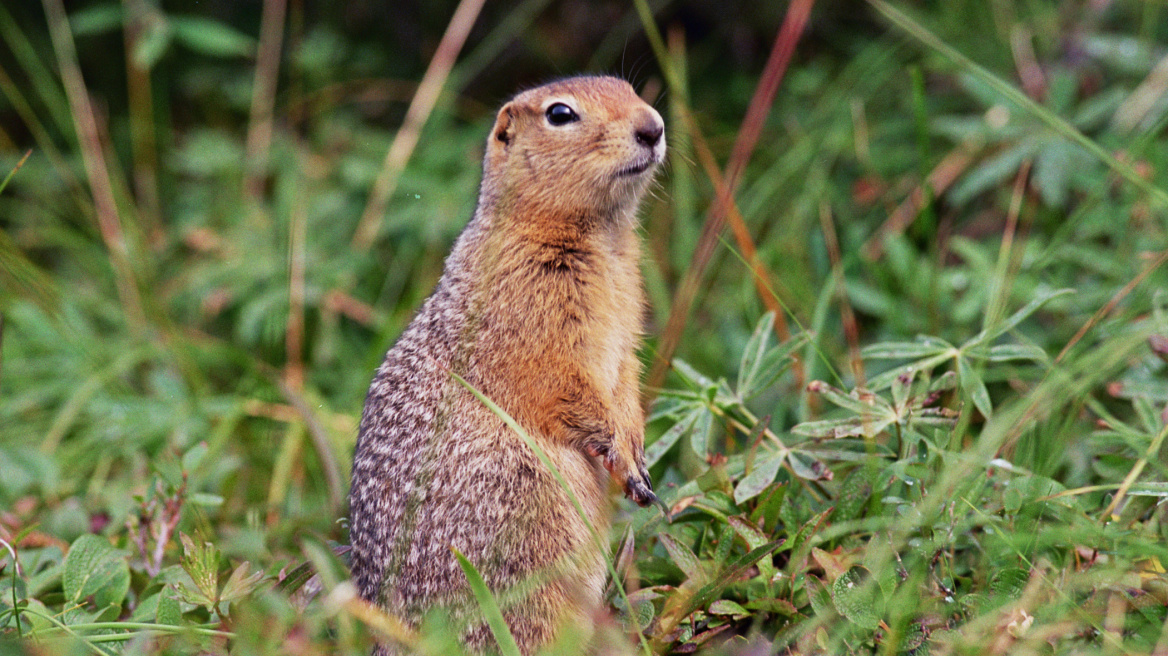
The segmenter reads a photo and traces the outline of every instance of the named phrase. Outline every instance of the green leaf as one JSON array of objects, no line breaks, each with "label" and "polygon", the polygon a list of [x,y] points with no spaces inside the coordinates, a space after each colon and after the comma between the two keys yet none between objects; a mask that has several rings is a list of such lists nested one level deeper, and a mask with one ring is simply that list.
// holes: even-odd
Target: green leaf
[{"label": "green leaf", "polygon": [[898,367],[882,373],[868,381],[868,389],[872,391],[879,391],[889,386],[900,376],[906,373],[913,373],[917,371],[927,372],[936,366],[952,358],[957,351],[956,347],[937,354],[915,361],[908,366]]},{"label": "green leaf", "polygon": [[938,378],[932,381],[928,387],[928,392],[948,391],[956,388],[957,382],[957,378],[956,373],[952,371],[948,371]]},{"label": "green leaf", "polygon": [[[627,630],[640,630],[640,627],[647,627],[651,625],[656,616],[656,609],[652,600],[661,597],[660,593],[650,589],[642,589],[628,594],[628,601],[634,611],[630,614],[623,606],[623,602],[619,599],[614,600],[615,605],[626,612],[622,616],[622,623]],[[635,626],[628,621],[634,615],[636,622]]]},{"label": "green leaf", "polygon": [[767,537],[755,524],[741,516],[732,516],[728,518],[728,523],[741,538],[747,543],[748,549],[752,550],[764,545],[767,543]]},{"label": "green leaf", "polygon": [[1038,293],[1037,297],[1032,300],[997,326],[993,327],[992,330],[984,331],[966,345],[971,346],[976,343],[983,343],[991,341],[997,337],[1011,330],[1053,298],[1073,293],[1074,289],[1064,288],[1065,289],[1043,291]]},{"label": "green leaf", "polygon": [[890,390],[892,397],[892,403],[895,408],[903,408],[912,388],[916,372],[916,370],[909,369],[901,375],[896,377],[891,383]]},{"label": "green leaf", "polygon": [[745,608],[753,610],[782,615],[786,617],[793,617],[798,615],[798,609],[788,599],[770,598],[756,599],[749,601],[745,604]]},{"label": "green leaf", "polygon": [[197,588],[191,590],[181,583],[176,584],[176,590],[184,601],[212,609],[218,600],[218,550],[211,542],[196,543],[185,532],[179,536],[185,552],[179,562]]},{"label": "green leaf", "polygon": [[123,22],[121,3],[111,2],[88,7],[76,12],[69,17],[69,21],[73,34],[77,37],[101,34],[122,28]]},{"label": "green leaf", "polygon": [[835,507],[832,517],[833,521],[850,520],[861,516],[872,493],[877,476],[875,466],[868,464],[864,464],[852,470],[842,482],[835,501]]},{"label": "green leaf", "polygon": [[[789,562],[788,569],[793,569],[805,554],[799,554],[800,550],[806,547],[810,538],[818,529],[832,509],[828,509],[816,514],[800,524],[795,524],[785,519],[787,533],[798,527],[787,546],[798,556],[793,556]],[[790,495],[788,495],[786,509],[792,508]]]},{"label": "green leaf", "polygon": [[1010,599],[1017,599],[1025,588],[1029,580],[1029,574],[1027,570],[1015,567],[1008,567],[997,570],[992,576],[989,582],[990,594]]},{"label": "green leaf", "polygon": [[1063,208],[1068,200],[1071,184],[1071,176],[1080,168],[1088,168],[1093,162],[1088,154],[1080,148],[1064,140],[1057,139],[1049,142],[1047,146],[1039,151],[1035,161],[1033,182],[1046,204],[1056,208]]},{"label": "green leaf", "polygon": [[1164,498],[1168,496],[1168,482],[1144,482],[1142,483],[1134,483],[1129,489],[1127,493],[1130,496],[1148,496]]},{"label": "green leaf", "polygon": [[302,563],[284,575],[278,582],[275,587],[285,594],[291,595],[296,592],[309,580],[317,573],[311,562],[307,561]]},{"label": "green leaf", "polygon": [[206,442],[199,442],[184,453],[181,460],[182,470],[189,473],[195,471],[199,466],[208,452],[209,448]]},{"label": "green leaf", "polygon": [[878,628],[883,612],[883,596],[879,588],[872,579],[867,569],[861,566],[853,566],[831,584],[831,597],[837,612],[862,628],[872,630]]},{"label": "green leaf", "polygon": [[1101,127],[1105,124],[1114,116],[1117,125],[1122,125],[1122,118],[1115,113],[1122,107],[1129,91],[1119,86],[1107,89],[1102,90],[1095,95],[1085,98],[1074,111],[1071,121],[1079,130],[1088,130]]},{"label": "green leaf", "polygon": [[691,447],[698,456],[705,460],[708,454],[708,445],[713,423],[713,413],[704,407],[698,414],[695,421],[693,430],[690,434]]},{"label": "green leaf", "polygon": [[219,596],[221,601],[229,602],[244,598],[257,588],[264,578],[263,571],[258,571],[249,573],[250,565],[249,561],[244,561],[235,568],[223,588]]},{"label": "green leaf", "polygon": [[705,582],[705,570],[696,555],[687,547],[667,533],[660,533],[657,538],[668,553],[671,559],[685,574],[688,579],[698,582]]},{"label": "green leaf", "polygon": [[682,418],[645,449],[645,461],[646,467],[652,467],[678,440],[682,435],[691,430],[699,414],[705,412],[705,408],[699,408],[698,410]]},{"label": "green leaf", "polygon": [[520,656],[521,653],[493,595],[478,571],[463,554],[453,547],[450,548],[467,578],[470,587],[503,656]]},{"label": "green leaf", "polygon": [[948,193],[948,199],[955,206],[965,206],[976,196],[1001,184],[1015,173],[1025,160],[1033,158],[1038,148],[1037,142],[1033,140],[1024,140],[975,166],[955,184]]},{"label": "green leaf", "polygon": [[[757,525],[741,516],[728,516],[728,525],[746,542],[748,549],[752,550],[763,546],[767,543],[768,537]],[[771,559],[761,559],[758,564],[760,573],[764,580],[770,580],[777,571]]]},{"label": "green leaf", "polygon": [[764,457],[756,461],[751,472],[740,480],[734,490],[734,497],[735,503],[740,504],[758,495],[773,482],[785,458],[785,454],[776,452],[767,452]]},{"label": "green leaf", "polygon": [[715,381],[705,376],[687,363],[679,358],[675,358],[672,362],[673,369],[684,381],[694,388],[702,390],[713,387],[717,387]]},{"label": "green leaf", "polygon": [[763,360],[774,323],[775,316],[773,312],[768,312],[761,318],[747,342],[743,350],[739,367],[736,389],[740,395],[747,396],[749,390],[753,390],[753,384]]},{"label": "green leaf", "polygon": [[824,619],[837,615],[831,597],[830,592],[823,582],[813,575],[806,576],[804,586],[811,606],[814,614],[817,618]]},{"label": "green leaf", "polygon": [[692,413],[694,409],[702,404],[693,393],[687,390],[663,390],[657,399],[645,420],[646,425],[660,419],[669,418],[676,422]]},{"label": "green leaf", "polygon": [[830,480],[834,477],[831,469],[821,460],[808,452],[797,450],[791,450],[788,456],[788,460],[795,475],[808,480]]},{"label": "green leaf", "polygon": [[888,409],[887,403],[879,397],[865,390],[855,390],[850,394],[821,381],[813,381],[806,386],[810,392],[818,393],[834,404],[862,416],[874,416]]},{"label": "green leaf", "polygon": [[988,419],[992,413],[992,403],[983,380],[974,370],[965,357],[959,356],[957,360],[957,370],[960,383],[970,395],[976,408]]},{"label": "green leaf", "polygon": [[160,624],[178,626],[182,624],[182,611],[173,586],[169,585],[162,589],[158,594],[158,604],[156,616],[156,621]]},{"label": "green leaf", "polygon": [[87,534],[79,537],[72,545],[65,559],[62,581],[66,599],[73,604],[81,604],[91,595],[98,608],[121,604],[129,590],[130,578],[128,565],[123,553],[115,549],[104,536]]},{"label": "green leaf", "polygon": [[855,417],[848,418],[803,422],[791,428],[791,432],[800,435],[818,438],[828,438],[832,439],[853,436],[860,436],[864,434],[863,420]]},{"label": "green leaf", "polygon": [[777,540],[752,550],[732,562],[710,583],[699,590],[691,599],[683,616],[688,615],[694,611],[704,607],[719,596],[728,585],[740,579],[745,572],[764,558],[768,558],[782,544],[784,540]]},{"label": "green leaf", "polygon": [[736,619],[740,619],[752,615],[746,608],[734,601],[725,599],[721,599],[712,603],[706,611],[712,615],[730,616]]},{"label": "green leaf", "polygon": [[940,354],[951,351],[954,347],[943,340],[929,337],[916,342],[889,342],[873,344],[862,349],[861,356],[866,359],[916,359]]},{"label": "green leaf", "polygon": [[171,22],[162,20],[148,22],[134,46],[132,57],[134,62],[139,66],[147,70],[153,69],[166,52],[170,45],[173,32]]},{"label": "green leaf", "polygon": [[1151,399],[1145,396],[1139,396],[1133,399],[1133,408],[1136,412],[1139,418],[1142,429],[1150,434],[1156,434],[1165,421],[1161,417],[1161,410],[1155,405]]},{"label": "green leaf", "polygon": [[188,499],[191,504],[203,507],[214,508],[221,506],[224,502],[223,496],[202,492],[189,495]]},{"label": "green leaf", "polygon": [[778,527],[779,516],[789,487],[786,483],[771,485],[756,506],[751,515],[751,521],[762,521],[762,530],[769,534],[774,532]]},{"label": "green leaf", "polygon": [[217,21],[199,17],[172,17],[171,21],[175,38],[189,48],[200,53],[215,57],[252,57],[255,51],[255,39]]}]

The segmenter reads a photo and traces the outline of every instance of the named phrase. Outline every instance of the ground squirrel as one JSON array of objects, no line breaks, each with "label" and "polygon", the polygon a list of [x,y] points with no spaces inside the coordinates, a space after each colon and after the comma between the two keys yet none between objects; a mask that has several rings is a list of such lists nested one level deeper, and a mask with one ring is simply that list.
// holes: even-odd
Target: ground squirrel
[{"label": "ground squirrel", "polygon": [[475,604],[451,546],[466,555],[498,597],[513,635],[526,655],[552,640],[565,623],[584,624],[600,604],[606,572],[602,554],[563,489],[520,437],[451,376],[455,372],[510,414],[537,442],[562,473],[592,523],[605,536],[609,526],[608,472],[640,506],[655,501],[644,459],[637,348],[644,307],[635,212],[666,147],[662,119],[625,81],[613,77],[574,77],[521,92],[501,108],[488,139],[477,209],[449,255],[438,286],[377,370],[366,399],[352,471],[351,511],[352,571],[360,595],[415,625],[427,610],[438,605],[466,623],[462,638],[472,650],[490,649],[494,639],[474,613]]}]

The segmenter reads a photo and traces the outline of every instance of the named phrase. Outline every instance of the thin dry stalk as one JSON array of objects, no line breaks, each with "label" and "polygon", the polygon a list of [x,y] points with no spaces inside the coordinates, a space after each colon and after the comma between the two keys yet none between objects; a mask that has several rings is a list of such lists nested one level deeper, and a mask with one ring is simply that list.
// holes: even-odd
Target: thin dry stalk
[{"label": "thin dry stalk", "polygon": [[[187,487],[187,476],[184,471],[182,485],[172,494],[164,496],[161,481],[155,485],[155,493],[149,500],[142,503],[136,519],[136,526],[132,525],[133,520],[128,520],[131,536],[143,560],[145,570],[151,576],[155,576],[161,571],[166,548],[174,534],[181,518]],[[148,543],[153,540],[153,549]]]},{"label": "thin dry stalk", "polygon": [[[0,184],[0,192],[2,192],[10,181],[25,163],[33,151],[29,149],[11,171]],[[0,371],[2,371],[3,357],[3,350],[4,318],[3,314],[0,314]]]},{"label": "thin dry stalk", "polygon": [[422,128],[435,106],[455,62],[484,4],[484,0],[461,0],[411,101],[402,124],[390,146],[352,240],[353,247],[361,251],[368,250],[376,237],[380,221],[409,159],[418,142]]},{"label": "thin dry stalk", "polygon": [[777,91],[798,41],[807,22],[815,0],[793,0],[788,9],[767,62],[761,79],[752,98],[726,167],[725,184],[720,187],[717,197],[709,211],[691,262],[675,294],[670,316],[659,341],[655,360],[647,380],[647,395],[661,386],[683,334],[694,301],[725,224],[739,179],[754,150]]},{"label": "thin dry stalk", "polygon": [[1104,654],[1113,655],[1132,653],[1123,648],[1123,635],[1128,603],[1123,592],[1113,591],[1109,594],[1107,610],[1104,619],[1104,630],[1107,637]]},{"label": "thin dry stalk", "polygon": [[[773,290],[772,279],[767,270],[758,259],[756,245],[732,195],[728,194],[730,201],[728,212],[729,223],[739,250],[751,269],[757,293],[767,309],[775,315],[774,329],[780,341],[786,341],[790,336],[785,312]],[[726,182],[704,135],[685,103],[679,103],[679,110],[685,124],[685,129],[692,141],[702,168],[713,183],[717,194],[725,194]],[[677,62],[684,62],[684,32],[680,29],[671,29],[669,35],[669,49]],[[797,387],[801,389],[803,385],[802,365],[798,358],[794,365]]]},{"label": "thin dry stalk", "polygon": [[[1168,261],[1168,249],[1161,252],[1153,262],[1122,288],[1081,327],[1055,358],[1050,369],[1041,382],[1045,383],[1055,365],[1058,365],[1069,352],[1102,318],[1111,313],[1120,302],[1125,298],[1154,271]],[[1010,431],[1005,435],[995,453],[999,455],[1005,450],[1011,447],[1020,438],[1024,431],[1038,415],[1044,411],[1043,403],[1032,401]]]},{"label": "thin dry stalk", "polygon": [[847,298],[841,251],[835,229],[830,206],[825,202],[820,205],[820,221],[832,269],[832,275],[840,308],[841,321],[849,348],[849,360],[855,381],[855,387],[865,387],[866,378],[860,351],[859,328],[854,312]]},{"label": "thin dry stalk", "polygon": [[1151,441],[1146,452],[1133,466],[1117,490],[1115,495],[1101,515],[1104,522],[1108,521],[1127,495],[1131,487],[1135,483],[1150,460],[1158,454],[1168,434],[1168,426],[1165,426]]},{"label": "thin dry stalk", "polygon": [[1007,214],[1005,227],[999,250],[998,261],[993,282],[993,288],[990,298],[990,305],[986,312],[985,325],[989,327],[995,324],[1004,312],[1009,294],[1006,291],[1006,280],[1009,275],[1012,261],[1013,245],[1031,166],[1030,160],[1025,160],[1016,175],[1013,187],[1011,201]]},{"label": "thin dry stalk", "polygon": [[250,113],[250,121],[246,143],[244,193],[251,198],[258,199],[263,193],[264,172],[267,167],[270,146],[273,130],[273,119],[276,87],[280,61],[287,4],[287,0],[264,0],[261,21],[256,70]]},{"label": "thin dry stalk", "polygon": [[1046,78],[1041,66],[1038,62],[1031,42],[1033,37],[1030,31],[1020,26],[1015,26],[1010,33],[1010,44],[1019,78],[1027,95],[1036,100],[1042,100],[1045,95],[1047,86]]},{"label": "thin dry stalk", "polygon": [[323,300],[324,308],[328,311],[338,313],[347,317],[352,320],[365,326],[372,326],[377,320],[377,311],[373,306],[352,296],[341,290],[335,289],[327,293]]},{"label": "thin dry stalk", "polygon": [[305,321],[305,297],[307,221],[306,203],[303,198],[304,193],[298,193],[299,197],[291,206],[289,220],[289,310],[286,325],[286,349],[285,382],[292,390],[302,390],[304,385],[303,340]]},{"label": "thin dry stalk", "polygon": [[1168,260],[1168,250],[1165,250],[1147,267],[1121,289],[1082,326],[1063,348],[1055,359],[1053,364],[1058,364],[1073,347],[1084,337],[1087,332],[1106,316],[1112,312],[1123,299],[1133,291],[1145,279]]},{"label": "thin dry stalk", "polygon": [[[6,98],[27,128],[42,152],[47,156],[56,172],[68,186],[78,206],[84,214],[92,211],[92,204],[86,196],[81,182],[75,175],[41,121],[38,114],[23,95],[19,86],[15,84],[4,68],[0,65],[0,91]],[[63,126],[61,130],[67,130],[69,126]]]},{"label": "thin dry stalk", "polygon": [[325,429],[302,394],[297,390],[290,387],[277,377],[273,376],[286,402],[296,411],[307,430],[325,477],[328,492],[330,512],[335,515],[341,512],[344,496],[339,465],[332,447],[332,443]]},{"label": "thin dry stalk", "polygon": [[326,602],[331,606],[342,609],[348,614],[372,629],[381,636],[415,651],[421,645],[418,635],[405,622],[376,605],[359,598],[356,590],[351,582],[346,581],[333,590]]},{"label": "thin dry stalk", "polygon": [[[770,273],[758,258],[756,245],[733,197],[727,210],[728,222],[738,248],[744,260],[750,268],[756,291],[767,310],[775,315],[774,329],[779,340],[784,341],[790,338],[790,331],[787,323],[786,312],[774,290],[773,278]],[[717,194],[726,188],[726,182],[719,169],[707,142],[689,111],[684,111],[683,115],[686,121],[702,168],[713,183]],[[804,388],[804,370],[801,358],[796,358],[792,370],[795,381],[795,389]]]},{"label": "thin dry stalk", "polygon": [[70,28],[62,0],[43,0],[51,38],[70,107],[94,203],[100,233],[110,255],[118,294],[129,324],[137,332],[144,330],[145,320],[140,294],[130,259],[130,250],[123,230],[101,141],[97,122],[79,66]]},{"label": "thin dry stalk", "polygon": [[[1068,342],[1052,362],[1052,366],[1059,364],[1074,346],[1100,321],[1117,307],[1119,303],[1133,291],[1152,273],[1168,261],[1168,249],[1160,253],[1153,262],[1116,293],[1109,301],[1089,318]],[[1024,429],[1042,410],[1041,406],[1032,403],[1002,442],[1002,446],[997,449],[997,454],[1013,445],[1021,435]]]},{"label": "thin dry stalk", "polygon": [[153,116],[152,86],[150,70],[136,62],[134,55],[150,10],[142,0],[125,0],[124,25],[123,29],[126,57],[127,83],[133,167],[133,183],[144,230],[151,245],[157,249],[163,246],[165,238],[162,227],[161,208],[157,177],[158,163]]},{"label": "thin dry stalk", "polygon": [[1116,111],[1112,122],[1122,130],[1129,131],[1134,130],[1144,122],[1155,107],[1168,93],[1168,55],[1158,62],[1148,75],[1123,102]]},{"label": "thin dry stalk", "polygon": [[[920,214],[928,197],[936,197],[943,193],[966,170],[973,160],[970,145],[962,144],[947,154],[928,175],[924,184],[918,186],[910,194],[890,215],[873,236],[866,242],[861,251],[864,258],[874,262],[882,256],[885,241],[891,236],[902,234]],[[932,193],[926,195],[926,190]]]}]

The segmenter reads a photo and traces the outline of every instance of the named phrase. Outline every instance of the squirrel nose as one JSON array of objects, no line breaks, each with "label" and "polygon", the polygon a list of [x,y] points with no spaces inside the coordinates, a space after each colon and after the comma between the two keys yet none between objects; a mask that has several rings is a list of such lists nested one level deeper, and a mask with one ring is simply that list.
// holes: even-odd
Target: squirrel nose
[{"label": "squirrel nose", "polygon": [[635,138],[638,143],[650,148],[655,147],[660,140],[664,132],[663,126],[657,122],[650,122],[642,125],[635,130]]}]

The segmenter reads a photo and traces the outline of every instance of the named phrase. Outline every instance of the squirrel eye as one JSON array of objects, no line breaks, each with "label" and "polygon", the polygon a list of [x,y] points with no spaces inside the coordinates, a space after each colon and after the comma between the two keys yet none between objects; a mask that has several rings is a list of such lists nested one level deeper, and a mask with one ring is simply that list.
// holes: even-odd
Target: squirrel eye
[{"label": "squirrel eye", "polygon": [[554,103],[546,109],[546,116],[549,123],[554,126],[561,126],[573,122],[578,121],[580,117],[572,108],[563,103]]}]

